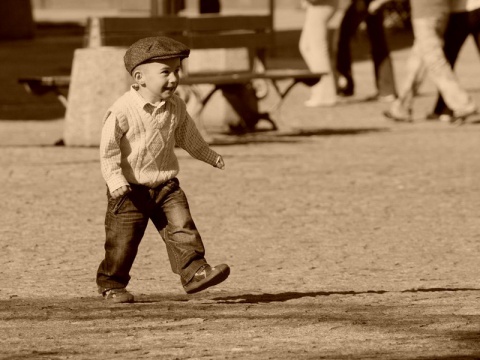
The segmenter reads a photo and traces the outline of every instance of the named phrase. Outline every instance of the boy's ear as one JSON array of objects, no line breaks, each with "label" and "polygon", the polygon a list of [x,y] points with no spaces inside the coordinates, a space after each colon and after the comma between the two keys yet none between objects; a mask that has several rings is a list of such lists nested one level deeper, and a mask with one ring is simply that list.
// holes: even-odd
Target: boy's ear
[{"label": "boy's ear", "polygon": [[135,69],[132,75],[135,81],[140,84],[143,84],[144,80],[143,81],[143,76],[142,72],[138,69]]}]

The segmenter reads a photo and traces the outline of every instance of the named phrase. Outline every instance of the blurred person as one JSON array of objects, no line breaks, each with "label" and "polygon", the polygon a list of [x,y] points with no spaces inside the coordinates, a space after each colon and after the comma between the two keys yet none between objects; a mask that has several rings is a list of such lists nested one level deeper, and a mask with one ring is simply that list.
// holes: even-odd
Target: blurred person
[{"label": "blurred person", "polygon": [[314,72],[325,73],[321,78],[319,82],[311,87],[310,98],[304,103],[306,107],[327,106],[331,106],[336,104],[337,100],[335,81],[330,58],[328,35],[328,23],[335,13],[338,5],[338,0],[303,0],[302,4],[306,11],[305,18],[299,42],[299,50],[310,71]]},{"label": "blurred person", "polygon": [[[237,114],[239,118],[234,120],[230,120],[227,124],[231,133],[236,134],[242,134],[256,131],[256,127],[259,121],[264,120],[271,124],[272,129],[276,129],[276,125],[271,119],[268,113],[259,111],[257,92],[252,81],[245,84],[230,84],[219,86],[223,96]],[[220,14],[222,7],[221,0],[199,0],[199,10],[200,14]]]},{"label": "blurred person", "polygon": [[[453,69],[460,51],[468,36],[472,35],[478,50],[480,54],[480,0],[468,0],[462,1],[454,0],[450,0],[450,8],[451,12],[448,24],[445,33],[445,42],[444,49],[447,60]],[[427,120],[435,120],[440,119],[449,120],[452,114],[452,110],[447,106],[440,93],[432,113],[427,115]]]},{"label": "blurred person", "polygon": [[104,118],[100,144],[100,162],[102,175],[106,183],[108,203],[105,220],[105,255],[98,268],[96,280],[98,290],[107,301],[118,303],[134,302],[134,297],[126,288],[130,280],[130,272],[149,221],[152,221],[165,243],[172,271],[179,276],[184,291],[189,294],[197,292],[218,284],[228,277],[230,269],[225,263],[212,268],[206,261],[203,241],[192,218],[188,202],[177,177],[179,166],[174,150],[176,145],[184,149],[193,157],[219,169],[224,169],[225,165],[222,156],[213,151],[203,139],[186,109],[186,103],[175,94],[178,85],[182,59],[189,57],[190,49],[182,43],[166,37],[149,37],[137,41],[129,47],[124,56],[125,67],[136,83],[108,109]]},{"label": "blurred person", "polygon": [[377,93],[370,99],[389,102],[396,98],[396,92],[393,68],[383,23],[384,19],[383,12],[383,4],[390,0],[352,0],[346,11],[340,25],[337,52],[336,56],[337,88],[337,93],[341,96],[353,96],[355,87],[352,72],[351,41],[361,23],[365,21],[374,65],[375,81]]},{"label": "blurred person", "polygon": [[199,11],[201,14],[206,13],[220,13],[221,11],[221,4],[220,0],[200,0],[199,3]]},{"label": "blurred person", "polygon": [[185,0],[166,0],[168,1],[163,1],[163,10],[165,15],[178,15],[179,12],[185,9]]},{"label": "blurred person", "polygon": [[461,86],[446,58],[444,50],[444,37],[450,15],[450,7],[449,0],[425,0],[423,1],[411,1],[412,19],[412,24],[414,35],[414,43],[407,62],[407,71],[404,77],[404,82],[399,93],[399,97],[384,114],[388,118],[398,121],[412,122],[412,110],[414,98],[423,79],[424,70],[432,80],[448,106],[452,111],[452,120],[463,119],[477,112],[477,107],[468,94]]}]

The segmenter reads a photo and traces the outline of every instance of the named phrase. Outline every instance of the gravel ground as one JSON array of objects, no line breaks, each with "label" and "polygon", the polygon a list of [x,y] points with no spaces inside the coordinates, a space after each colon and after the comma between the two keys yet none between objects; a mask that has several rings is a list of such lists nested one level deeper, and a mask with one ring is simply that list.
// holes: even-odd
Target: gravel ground
[{"label": "gravel ground", "polygon": [[[178,150],[181,167],[180,180],[205,243],[210,264],[227,262],[233,273],[225,283],[196,295],[184,295],[177,276],[171,273],[164,245],[152,226],[148,229],[132,271],[131,289],[138,302],[126,305],[108,305],[95,293],[95,271],[103,255],[103,226],[105,206],[105,186],[99,173],[98,149],[53,146],[63,133],[63,120],[26,121],[0,120],[0,177],[3,199],[0,226],[0,359],[351,359],[480,359],[480,292],[479,275],[480,231],[478,212],[480,201],[480,162],[478,118],[458,127],[421,120],[434,101],[433,87],[427,82],[415,106],[415,124],[392,124],[381,117],[385,104],[361,101],[373,91],[371,63],[355,63],[354,72],[358,80],[357,97],[330,109],[307,109],[302,106],[308,90],[299,86],[276,115],[283,130],[238,137],[224,136],[206,120],[214,138],[213,148],[225,157],[226,171],[218,171]],[[480,104],[478,58],[470,43],[460,57],[459,77]],[[400,82],[406,51],[393,53]]]}]

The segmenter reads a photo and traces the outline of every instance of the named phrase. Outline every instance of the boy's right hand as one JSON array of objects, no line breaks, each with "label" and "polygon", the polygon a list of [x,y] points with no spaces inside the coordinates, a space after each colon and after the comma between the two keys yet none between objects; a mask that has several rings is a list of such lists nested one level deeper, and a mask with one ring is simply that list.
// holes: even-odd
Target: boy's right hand
[{"label": "boy's right hand", "polygon": [[119,198],[130,192],[131,192],[131,190],[130,186],[127,186],[125,185],[115,190],[111,193],[112,198],[115,199]]},{"label": "boy's right hand", "polygon": [[225,169],[225,164],[223,159],[221,155],[219,155],[216,162],[215,167],[220,169],[223,170]]}]

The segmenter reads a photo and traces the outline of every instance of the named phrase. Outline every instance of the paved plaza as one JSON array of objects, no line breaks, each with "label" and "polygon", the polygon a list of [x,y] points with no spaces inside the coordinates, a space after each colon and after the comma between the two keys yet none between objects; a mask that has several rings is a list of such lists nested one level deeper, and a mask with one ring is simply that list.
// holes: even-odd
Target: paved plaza
[{"label": "paved plaza", "polygon": [[[356,61],[353,71],[358,85],[356,96],[332,108],[304,108],[309,89],[299,85],[275,115],[281,129],[277,132],[264,132],[236,137],[223,134],[219,125],[203,119],[213,138],[212,147],[225,157],[226,169],[222,172],[189,157],[183,150],[177,150],[181,168],[179,177],[207,250],[207,259],[211,264],[228,263],[233,271],[225,283],[196,295],[186,295],[168,263],[165,247],[152,225],[148,229],[132,271],[130,289],[138,301],[134,304],[108,305],[96,294],[95,271],[103,255],[105,196],[106,188],[99,171],[98,148],[54,146],[63,135],[63,119],[26,120],[9,118],[0,120],[0,182],[3,190],[0,223],[0,359],[390,359],[480,359],[480,284],[479,269],[480,239],[480,118],[471,118],[463,127],[423,120],[436,98],[432,82],[426,81],[415,104],[415,123],[395,124],[381,117],[388,105],[364,100],[374,92],[372,62]],[[460,56],[457,73],[462,82],[480,105],[480,62],[472,42],[467,43]],[[398,82],[402,80],[408,48],[392,52]]]}]

